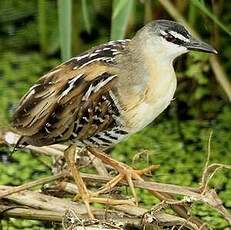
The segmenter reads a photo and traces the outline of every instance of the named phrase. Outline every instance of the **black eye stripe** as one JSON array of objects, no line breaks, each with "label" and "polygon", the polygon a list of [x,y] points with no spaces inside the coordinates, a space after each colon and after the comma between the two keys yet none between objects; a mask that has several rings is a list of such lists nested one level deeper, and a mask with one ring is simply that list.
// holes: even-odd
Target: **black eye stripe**
[{"label": "black eye stripe", "polygon": [[175,44],[180,45],[185,44],[185,41],[182,40],[173,36],[173,35],[166,31],[165,30],[165,34],[160,33],[162,34],[160,34],[163,38],[169,42],[171,42]]},{"label": "black eye stripe", "polygon": [[175,41],[172,42],[175,44],[180,45],[185,44],[185,42],[177,38],[176,37]]}]

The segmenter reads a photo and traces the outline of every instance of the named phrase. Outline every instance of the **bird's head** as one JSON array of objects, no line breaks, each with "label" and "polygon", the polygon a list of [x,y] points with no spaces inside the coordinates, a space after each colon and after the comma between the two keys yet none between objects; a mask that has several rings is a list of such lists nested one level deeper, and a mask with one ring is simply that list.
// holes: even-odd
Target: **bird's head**
[{"label": "bird's head", "polygon": [[139,34],[141,35],[145,33],[149,39],[146,39],[149,44],[149,46],[156,50],[160,56],[161,53],[172,60],[182,54],[187,52],[191,50],[200,51],[204,52],[217,54],[217,51],[210,45],[200,40],[195,38],[186,30],[184,26],[173,21],[165,20],[157,20],[149,23],[142,29]]}]

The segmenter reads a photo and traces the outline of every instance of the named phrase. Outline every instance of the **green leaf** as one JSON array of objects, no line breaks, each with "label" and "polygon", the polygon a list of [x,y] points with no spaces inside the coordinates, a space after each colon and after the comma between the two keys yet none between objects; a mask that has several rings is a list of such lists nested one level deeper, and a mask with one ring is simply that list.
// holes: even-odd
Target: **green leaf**
[{"label": "green leaf", "polygon": [[41,50],[44,54],[46,52],[47,42],[47,37],[46,18],[46,0],[39,0],[38,3],[38,23],[39,41]]},{"label": "green leaf", "polygon": [[231,36],[231,32],[229,28],[220,21],[216,16],[217,15],[215,15],[206,7],[204,3],[199,1],[200,0],[191,0],[192,3],[197,7],[206,15],[211,19],[222,29],[228,34]]},{"label": "green leaf", "polygon": [[128,23],[129,15],[130,15],[133,4],[133,0],[114,0],[113,3],[112,23],[111,30],[111,40],[114,40],[123,39],[125,35],[125,31]]},{"label": "green leaf", "polygon": [[83,17],[84,22],[87,32],[90,33],[91,31],[91,23],[89,15],[89,7],[88,7],[89,5],[87,4],[87,0],[81,0],[81,2]]},{"label": "green leaf", "polygon": [[61,52],[61,57],[63,61],[64,61],[70,58],[71,56],[71,28],[72,2],[71,0],[58,0],[58,6],[59,26],[59,33]]}]

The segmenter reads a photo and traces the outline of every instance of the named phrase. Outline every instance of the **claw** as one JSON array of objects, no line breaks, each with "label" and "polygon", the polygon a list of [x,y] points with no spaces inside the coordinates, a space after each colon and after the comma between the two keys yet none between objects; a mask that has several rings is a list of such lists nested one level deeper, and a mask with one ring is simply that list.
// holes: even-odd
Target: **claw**
[{"label": "claw", "polygon": [[133,182],[133,179],[140,181],[144,181],[143,180],[141,176],[144,174],[159,168],[159,165],[152,165],[148,167],[141,170],[132,169],[132,168],[123,163],[122,163],[110,158],[110,157],[103,153],[94,149],[95,148],[88,148],[89,151],[95,156],[100,159],[106,164],[110,165],[114,168],[120,173],[116,176],[99,190],[98,193],[103,193],[111,191],[112,188],[116,186],[119,182],[125,179],[126,179],[131,190],[136,204],[138,204],[138,198],[136,194]]},{"label": "claw", "polygon": [[[81,198],[85,205],[89,216],[91,219],[95,219],[90,206],[90,203],[95,202],[104,204],[113,205],[125,204],[134,205],[134,202],[131,200],[117,200],[109,198],[99,197],[98,196],[99,194],[104,192],[92,192],[88,190],[87,189],[80,174],[78,167],[75,163],[75,156],[76,146],[72,145],[66,149],[64,153],[64,154],[68,167],[70,170],[77,186],[78,186],[79,194],[77,194],[74,198],[75,201],[80,199]],[[114,178],[108,183],[110,187],[114,187],[117,183],[125,177],[125,174],[120,174]],[[106,191],[109,189],[107,188],[102,189]]]}]

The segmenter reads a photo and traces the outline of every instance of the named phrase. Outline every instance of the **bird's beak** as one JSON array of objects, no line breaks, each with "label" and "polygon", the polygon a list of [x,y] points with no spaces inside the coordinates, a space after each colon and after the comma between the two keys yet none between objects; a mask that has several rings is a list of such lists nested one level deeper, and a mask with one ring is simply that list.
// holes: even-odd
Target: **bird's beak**
[{"label": "bird's beak", "polygon": [[201,51],[204,52],[217,54],[218,53],[216,49],[215,49],[210,45],[204,42],[199,40],[200,39],[191,38],[189,43],[187,45],[186,43],[186,48],[189,50]]}]

